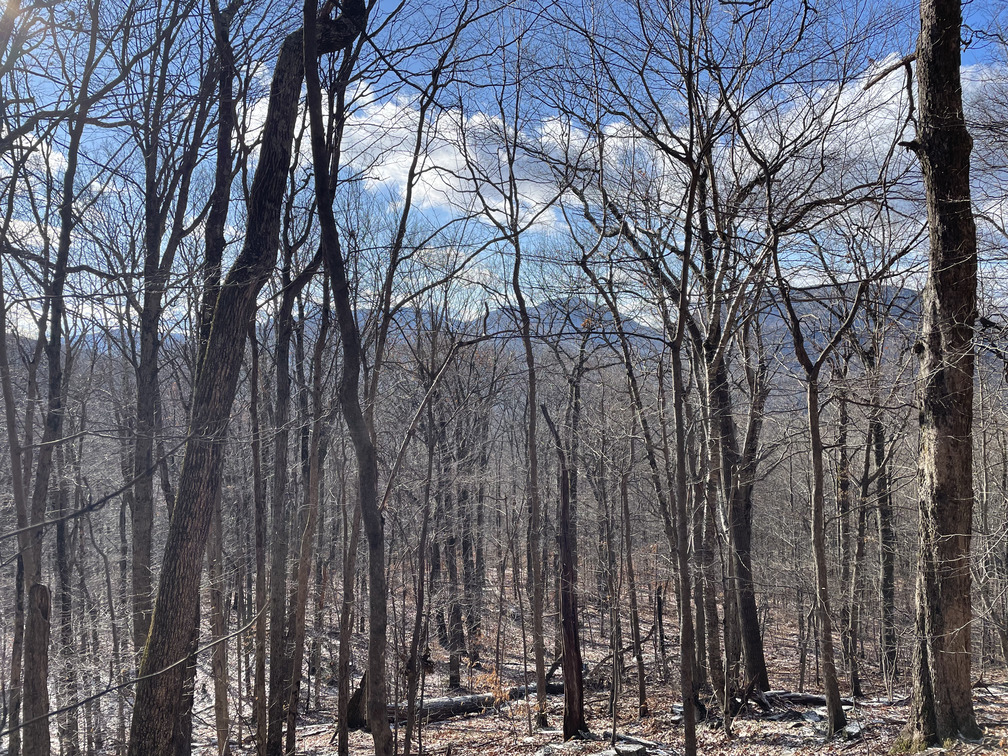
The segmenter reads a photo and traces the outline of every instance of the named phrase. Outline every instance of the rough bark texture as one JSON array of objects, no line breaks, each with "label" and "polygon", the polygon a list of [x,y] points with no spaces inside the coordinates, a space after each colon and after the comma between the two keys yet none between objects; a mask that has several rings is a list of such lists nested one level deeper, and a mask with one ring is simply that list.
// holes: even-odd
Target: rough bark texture
[{"label": "rough bark texture", "polygon": [[[48,677],[48,650],[50,635],[50,615],[51,609],[49,588],[37,582],[29,589],[25,635],[34,641],[24,646],[25,657],[23,749],[24,756],[50,756],[49,702],[48,692],[45,688]],[[28,674],[30,669],[38,670],[36,674]]]},{"label": "rough bark texture", "polygon": [[925,184],[930,235],[929,272],[923,296],[922,336],[917,349],[921,360],[918,389],[920,413],[919,470],[920,551],[917,584],[917,639],[914,655],[914,683],[908,735],[914,742],[931,744],[962,735],[971,738],[979,736],[971,696],[971,642],[970,547],[974,496],[972,482],[972,414],[974,367],[973,330],[976,313],[976,230],[970,203],[969,169],[972,141],[964,123],[960,69],[961,6],[959,0],[921,0],[921,28],[917,54],[919,113],[917,138],[911,145],[920,160]]},{"label": "rough bark texture", "polygon": [[[184,664],[191,635],[191,623],[177,621],[179,617],[194,617],[199,595],[200,570],[215,496],[220,484],[226,426],[235,395],[248,327],[256,308],[257,295],[275,264],[281,207],[304,69],[302,32],[297,31],[285,39],[275,68],[259,161],[252,185],[244,246],[222,286],[214,311],[213,324],[201,358],[194,393],[189,437],[186,446],[175,509],[170,524],[154,614],[141,665],[128,750],[131,756],[167,754],[174,724],[180,716]],[[359,18],[349,20],[343,17],[320,26],[319,51],[340,49],[356,38]]]}]

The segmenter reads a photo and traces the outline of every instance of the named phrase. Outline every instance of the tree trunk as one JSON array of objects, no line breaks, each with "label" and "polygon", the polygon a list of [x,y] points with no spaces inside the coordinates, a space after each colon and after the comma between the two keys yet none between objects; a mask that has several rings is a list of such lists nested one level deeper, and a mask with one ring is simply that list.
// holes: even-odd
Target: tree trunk
[{"label": "tree trunk", "polygon": [[250,357],[249,375],[251,437],[253,477],[255,548],[255,638],[253,712],[256,734],[255,739],[257,756],[265,756],[267,729],[267,707],[265,663],[266,655],[266,608],[267,598],[265,552],[266,548],[266,500],[262,469],[261,435],[258,410],[259,392],[259,350],[254,324],[249,327]]},{"label": "tree trunk", "polygon": [[173,726],[172,737],[168,750],[175,756],[192,756],[192,743],[196,686],[197,654],[199,643],[201,612],[198,599],[197,600],[192,621],[188,623],[181,621],[180,625],[191,625],[191,632],[185,660],[180,666],[182,671],[182,693],[179,709],[180,713]]},{"label": "tree trunk", "polygon": [[[850,422],[846,389],[842,387],[837,391],[838,411],[836,491],[836,502],[838,557],[840,615],[838,620],[842,654],[848,671],[852,669],[852,657],[857,649],[852,649],[850,633],[850,578],[852,557],[851,552],[851,524],[850,520],[851,496],[850,449],[848,443],[849,426]],[[847,376],[844,374],[838,378],[842,380]]]},{"label": "tree trunk", "polygon": [[[709,357],[709,377],[708,400],[711,404],[711,433],[717,434],[716,448],[720,453],[714,469],[720,477],[722,490],[727,506],[731,545],[729,552],[729,571],[735,606],[724,609],[729,627],[736,625],[742,648],[729,655],[733,669],[737,652],[745,650],[745,683],[756,679],[756,687],[764,691],[769,689],[769,685],[752,573],[751,545],[752,537],[752,485],[756,470],[756,461],[765,395],[762,385],[754,386],[753,405],[750,409],[750,423],[742,452],[739,451],[726,366],[723,357]],[[730,641],[726,637],[726,650]]]},{"label": "tree trunk", "polygon": [[228,741],[230,729],[230,721],[228,700],[229,680],[227,653],[228,645],[226,640],[227,630],[224,611],[223,568],[223,538],[221,504],[219,496],[214,509],[207,552],[208,560],[208,567],[211,639],[214,643],[211,654],[214,689],[214,708],[218,756],[227,756],[231,753]]},{"label": "tree trunk", "polygon": [[323,437],[326,430],[322,401],[323,379],[323,355],[329,331],[329,289],[324,287],[321,320],[312,358],[312,407],[313,417],[309,443],[309,469],[306,483],[307,515],[298,553],[296,575],[296,592],[292,632],[293,654],[287,708],[286,752],[293,754],[296,749],[296,730],[305,644],[309,575],[312,561],[316,527],[319,517],[319,503],[324,473],[324,453],[326,445]]},{"label": "tree trunk", "polygon": [[[566,456],[563,452],[561,438],[544,405],[542,409],[546,421],[554,437],[558,459],[558,481],[560,504],[558,527],[560,566],[560,605],[562,644],[562,666],[564,682],[563,740],[569,740],[576,737],[585,730],[583,665],[578,627],[578,609],[571,516],[571,505],[570,472]],[[643,695],[643,665],[639,661],[638,668],[641,678],[641,690]],[[646,716],[646,700],[642,698],[642,716]],[[639,629],[638,624],[637,653],[640,654]],[[624,511],[628,510],[628,504],[624,504]],[[629,534],[629,521],[626,526]]]},{"label": "tree trunk", "polygon": [[[354,601],[354,587],[356,572],[358,542],[361,522],[361,513],[359,505],[347,503],[344,509],[343,523],[344,527],[345,548],[342,573],[342,596],[339,627],[338,669],[337,673],[338,689],[338,714],[337,747],[339,756],[349,756],[348,732],[348,723],[350,700],[350,677],[351,643]],[[352,507],[352,514],[348,519],[346,509]]]},{"label": "tree trunk", "polygon": [[813,373],[807,376],[807,393],[813,490],[812,495],[812,541],[816,582],[816,597],[815,602],[819,631],[820,649],[828,719],[827,736],[833,736],[847,724],[840,695],[834,657],[832,623],[828,582],[828,572],[825,537],[825,511],[823,449],[820,427],[820,409],[817,374]]},{"label": "tree trunk", "polygon": [[973,503],[972,466],[972,418],[974,363],[973,331],[976,314],[977,254],[975,225],[971,208],[969,174],[972,141],[964,122],[960,73],[961,8],[959,0],[922,0],[917,59],[919,113],[916,140],[911,144],[921,163],[926,193],[930,236],[929,270],[923,296],[922,338],[916,348],[921,360],[918,390],[920,413],[919,470],[920,549],[916,593],[917,612],[911,714],[906,733],[914,743],[930,745],[961,736],[972,739],[979,736],[971,695],[971,630],[972,622],[970,560]]},{"label": "tree trunk", "polygon": [[626,560],[627,578],[627,588],[630,600],[630,619],[632,640],[637,669],[638,685],[638,714],[641,718],[648,716],[648,709],[645,685],[645,673],[642,648],[632,546],[628,488],[629,474],[623,474],[620,481],[620,490],[623,526],[623,535]]},{"label": "tree trunk", "polygon": [[674,497],[678,524],[676,553],[677,561],[680,632],[680,669],[685,748],[686,756],[693,756],[697,753],[696,718],[699,701],[694,681],[693,664],[695,652],[695,641],[690,599],[690,573],[688,547],[688,519],[686,508],[688,477],[686,454],[685,387],[682,371],[681,352],[686,303],[685,296],[685,283],[688,269],[684,263],[682,275],[684,289],[679,302],[678,315],[678,330],[672,344],[670,357],[673,381],[673,403],[675,426],[676,489]]},{"label": "tree trunk", "polygon": [[49,698],[47,689],[48,671],[48,649],[50,637],[50,614],[51,610],[49,589],[41,583],[36,583],[29,589],[25,635],[33,641],[25,644],[25,674],[23,691],[24,699],[23,756],[50,756]]},{"label": "tree trunk", "polygon": [[718,585],[723,582],[719,578],[719,565],[717,561],[714,546],[717,540],[717,531],[715,521],[715,511],[717,504],[716,491],[711,491],[708,485],[708,493],[704,498],[704,523],[703,550],[700,556],[700,571],[703,577],[704,589],[704,608],[706,636],[705,640],[707,664],[712,688],[724,711],[727,704],[725,696],[724,660],[722,656],[718,617]]},{"label": "tree trunk", "polygon": [[536,376],[535,361],[531,340],[531,324],[520,282],[521,251],[516,242],[512,280],[512,288],[516,296],[520,317],[520,329],[524,351],[527,374],[527,439],[526,446],[529,472],[528,483],[529,517],[529,568],[532,592],[532,609],[533,641],[537,686],[537,713],[536,720],[539,727],[547,727],[547,699],[545,694],[546,678],[543,616],[545,605],[545,577],[540,549],[541,523],[542,518],[538,476]]},{"label": "tree trunk", "polygon": [[866,545],[867,509],[872,443],[870,430],[865,447],[864,461],[858,508],[854,559],[849,578],[848,598],[849,606],[847,614],[848,627],[847,632],[850,648],[849,663],[851,694],[855,699],[863,695],[860,681],[858,651],[860,632],[861,598]]},{"label": "tree trunk", "polygon": [[[886,685],[890,689],[897,673],[897,629],[895,623],[895,577],[896,541],[893,520],[893,507],[889,468],[885,447],[885,427],[877,414],[872,420],[870,430],[874,452],[876,475],[876,492],[880,564],[880,605],[882,673]],[[881,412],[880,408],[872,408],[875,413]],[[874,396],[873,401],[877,407],[878,398]]]},{"label": "tree trunk", "polygon": [[14,603],[14,625],[11,652],[9,705],[9,724],[10,733],[8,745],[8,756],[21,756],[21,737],[22,671],[25,612],[24,601],[24,565],[22,556],[18,554],[16,558]]},{"label": "tree trunk", "polygon": [[[137,685],[129,749],[130,756],[167,755],[173,724],[180,717],[183,671],[177,663],[186,656],[199,595],[200,570],[215,496],[219,489],[226,427],[237,388],[238,371],[244,351],[245,338],[256,308],[258,293],[275,265],[280,203],[285,185],[303,75],[303,33],[299,30],[285,39],[276,65],[257,169],[253,178],[244,246],[222,286],[213,311],[213,325],[200,358],[192,404],[192,414],[174,511],[170,523],[154,614]],[[358,35],[360,16],[342,17],[324,24],[318,49],[335,51],[351,43]]]}]

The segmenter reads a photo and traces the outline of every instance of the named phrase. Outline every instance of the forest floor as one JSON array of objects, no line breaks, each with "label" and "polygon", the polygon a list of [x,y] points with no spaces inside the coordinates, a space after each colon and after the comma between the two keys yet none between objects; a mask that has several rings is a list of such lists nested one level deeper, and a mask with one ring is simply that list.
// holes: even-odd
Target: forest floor
[{"label": "forest floor", "polygon": [[[804,754],[889,754],[906,721],[908,710],[907,700],[891,702],[883,698],[865,698],[847,712],[849,720],[859,726],[860,738],[825,740],[823,736],[824,709],[797,707],[788,712],[778,708],[768,717],[749,712],[733,722],[733,738],[728,738],[721,727],[698,725],[698,752],[720,756],[796,756]],[[607,705],[608,692],[600,691],[587,696],[586,715],[590,730],[600,740],[578,740],[563,744],[559,728],[528,732],[528,701],[519,701],[504,705],[498,710],[426,725],[423,729],[423,752],[443,756],[476,756],[533,755],[550,745],[555,746],[554,756],[597,754],[611,747],[605,737],[612,728]],[[623,691],[616,733],[648,743],[647,754],[657,756],[683,754],[683,729],[672,707],[681,700],[670,685],[652,684],[647,692],[651,715],[643,719],[636,716],[636,690]],[[978,688],[975,697],[977,716],[986,733],[981,743],[948,743],[946,748],[929,750],[929,754],[1008,754],[1008,686],[1003,682]],[[327,756],[336,750],[330,741],[335,728],[331,717],[324,712],[307,715],[302,722],[298,753]],[[364,755],[374,750],[370,735],[358,731],[350,736],[351,753]],[[550,723],[558,728],[562,717],[562,696],[550,696]]]},{"label": "forest floor", "polygon": [[[719,723],[698,725],[698,753],[716,756],[796,756],[804,754],[889,754],[897,741],[908,716],[907,680],[898,681],[891,701],[872,675],[866,662],[863,677],[866,696],[846,710],[855,737],[824,739],[825,708],[777,706],[766,716],[752,705],[734,720],[730,739]],[[529,706],[535,706],[534,699],[509,702],[483,713],[425,725],[422,731],[423,753],[445,756],[589,756],[609,749],[609,732],[614,728],[608,709],[608,686],[586,692],[586,720],[593,738],[562,743],[561,731],[563,696],[549,696],[549,729],[532,730]],[[669,656],[667,681],[662,681],[657,664],[649,669],[647,683],[648,717],[638,718],[636,674],[631,654],[627,654],[628,670],[620,693],[616,731],[619,736],[646,743],[648,756],[677,756],[683,752],[683,730],[679,716],[677,658]],[[927,751],[931,754],[1008,754],[1008,674],[1002,668],[993,674],[989,668],[973,693],[977,717],[986,734],[980,743],[955,742]],[[335,754],[335,689],[324,688],[320,708],[301,718],[298,753],[315,756]],[[797,691],[796,639],[787,639],[767,651],[774,689]],[[474,671],[462,678],[469,687],[451,694],[490,692],[502,682],[493,675]],[[441,673],[446,671],[446,663],[432,643],[436,672],[428,677],[427,697],[446,695]],[[373,753],[371,736],[360,731],[350,734],[351,754]],[[585,658],[604,657],[604,647],[586,642]],[[809,672],[808,692],[821,693],[813,667]],[[521,656],[514,653],[504,669],[521,670]],[[505,676],[504,686],[520,681],[516,673]]]},{"label": "forest floor", "polygon": [[[903,673],[890,691],[885,690],[875,659],[860,660],[863,696],[846,709],[852,735],[825,740],[825,708],[776,704],[767,715],[751,704],[734,720],[730,738],[719,721],[698,724],[698,753],[711,756],[883,755],[892,753],[909,716],[909,677]],[[597,684],[585,692],[585,714],[591,738],[563,743],[561,734],[563,695],[549,695],[548,729],[538,730],[531,727],[535,699],[505,702],[483,713],[424,724],[421,733],[422,753],[438,756],[593,756],[609,749],[613,720],[608,706],[611,665],[608,643],[586,612],[589,625],[582,628],[582,655]],[[667,671],[663,676],[651,613],[642,612],[642,628],[651,628],[643,640],[649,717],[638,717],[636,667],[632,653],[626,652],[615,728],[623,746],[635,740],[646,744],[647,756],[678,756],[684,752],[679,689],[677,628],[667,627]],[[447,655],[433,638],[429,646],[435,669],[426,675],[424,698],[495,692],[522,684],[527,674],[534,679],[533,660],[524,661],[520,625],[504,618],[503,635],[484,637],[483,653],[488,669],[462,669],[462,690],[447,689]],[[974,661],[974,702],[978,722],[985,731],[981,742],[955,742],[926,752],[954,756],[1008,753],[1008,670],[996,663],[981,668]],[[322,684],[309,709],[299,717],[297,754],[307,756],[335,756],[337,688]],[[798,638],[791,622],[778,617],[767,625],[765,651],[773,689],[799,692]],[[200,756],[214,756],[212,684],[206,667],[196,717],[197,741],[192,752]],[[246,711],[231,740],[234,756],[256,753],[249,731]],[[822,694],[817,678],[814,647],[809,643],[805,693]],[[350,753],[364,756],[374,752],[370,734],[350,732]],[[352,684],[356,685],[366,652],[364,633],[354,636],[353,658],[358,662]],[[389,675],[390,699],[401,700],[402,676]],[[500,676],[490,670],[498,645],[502,656]],[[390,663],[403,656],[402,649],[389,646]],[[402,752],[402,728],[394,730],[398,752]],[[841,693],[848,696],[841,662]],[[325,656],[332,657],[335,649],[324,642]],[[903,655],[900,662],[905,669],[910,661]]]}]

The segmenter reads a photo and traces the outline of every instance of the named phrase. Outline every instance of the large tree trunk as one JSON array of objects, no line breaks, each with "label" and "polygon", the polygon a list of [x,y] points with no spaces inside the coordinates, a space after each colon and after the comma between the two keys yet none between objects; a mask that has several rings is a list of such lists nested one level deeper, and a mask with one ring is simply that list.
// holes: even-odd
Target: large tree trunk
[{"label": "large tree trunk", "polygon": [[919,114],[916,139],[912,144],[921,163],[926,191],[930,237],[929,271],[923,297],[922,337],[916,349],[922,361],[918,389],[920,413],[919,469],[920,552],[916,594],[917,612],[912,702],[908,733],[913,742],[929,745],[960,736],[979,737],[971,694],[971,600],[970,549],[974,493],[972,481],[972,414],[974,367],[973,329],[976,316],[977,253],[976,230],[971,207],[969,173],[972,141],[964,123],[960,69],[961,8],[959,0],[922,0],[917,58]]},{"label": "large tree trunk", "polygon": [[[726,365],[723,357],[710,357],[708,399],[711,405],[711,433],[716,434],[720,455],[715,468],[720,476],[723,495],[727,503],[728,525],[730,530],[729,569],[734,606],[725,608],[726,617],[737,621],[737,632],[745,658],[745,684],[755,679],[758,690],[769,690],[769,685],[753,579],[751,550],[752,534],[752,491],[765,396],[762,386],[754,386],[749,426],[743,450],[739,451]],[[726,637],[726,648],[731,645]]]},{"label": "large tree trunk", "polygon": [[[275,69],[257,170],[252,183],[245,243],[217,298],[209,336],[200,358],[192,405],[192,414],[176,502],[169,529],[156,604],[137,686],[129,748],[130,756],[167,755],[173,726],[181,714],[183,668],[177,663],[187,655],[192,628],[198,602],[200,573],[214,499],[219,489],[226,427],[237,388],[237,379],[249,325],[256,309],[258,294],[275,264],[281,202],[289,163],[303,75],[303,34],[299,31],[285,38]],[[318,49],[335,51],[351,43],[357,37],[361,16],[342,17],[322,25]]]}]

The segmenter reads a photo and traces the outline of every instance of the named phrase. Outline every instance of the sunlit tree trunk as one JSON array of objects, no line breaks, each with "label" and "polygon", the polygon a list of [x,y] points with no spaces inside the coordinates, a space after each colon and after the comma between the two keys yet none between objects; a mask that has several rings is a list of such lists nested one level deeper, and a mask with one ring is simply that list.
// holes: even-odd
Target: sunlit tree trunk
[{"label": "sunlit tree trunk", "polygon": [[977,250],[969,180],[972,141],[964,122],[960,73],[961,8],[959,0],[922,0],[917,62],[919,112],[916,139],[910,144],[920,160],[926,192],[930,243],[928,276],[923,295],[922,335],[916,349],[921,361],[918,389],[920,412],[919,481],[920,547],[916,594],[917,612],[911,713],[906,732],[914,743],[930,745],[961,736],[974,739],[980,735],[973,707],[971,685],[971,631],[972,623],[970,555],[974,494],[973,490],[972,439],[974,364],[973,329],[976,316]]}]

